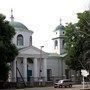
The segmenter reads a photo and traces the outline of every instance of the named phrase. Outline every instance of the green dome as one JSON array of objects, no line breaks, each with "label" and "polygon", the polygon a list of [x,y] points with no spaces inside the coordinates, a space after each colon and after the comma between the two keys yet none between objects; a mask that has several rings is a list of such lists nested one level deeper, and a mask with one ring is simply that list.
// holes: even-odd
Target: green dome
[{"label": "green dome", "polygon": [[61,25],[58,25],[55,29],[55,31],[60,30],[64,30],[66,28],[64,26],[60,24]]},{"label": "green dome", "polygon": [[9,24],[15,28],[19,28],[28,30],[28,28],[26,26],[19,22],[11,21]]}]

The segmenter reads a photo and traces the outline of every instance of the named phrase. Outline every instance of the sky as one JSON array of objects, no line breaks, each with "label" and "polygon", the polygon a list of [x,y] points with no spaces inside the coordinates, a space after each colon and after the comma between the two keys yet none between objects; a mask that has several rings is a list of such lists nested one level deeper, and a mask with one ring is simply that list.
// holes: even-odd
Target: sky
[{"label": "sky", "polygon": [[47,52],[53,52],[53,42],[52,40],[53,36],[53,32],[57,25],[58,26],[60,23],[60,17],[62,20],[61,24],[62,23],[64,26],[67,23],[71,22],[74,23],[78,21],[76,13],[81,12],[82,12],[89,9],[90,4],[90,0],[1,0],[0,3],[0,13],[4,14],[5,16],[6,14],[6,19],[10,21],[11,9],[12,7],[13,11],[13,14],[15,19],[14,20],[22,23],[26,26],[27,26],[28,29],[33,31],[34,32],[33,35],[33,45],[39,48],[41,47],[39,46],[44,46],[43,50]]}]

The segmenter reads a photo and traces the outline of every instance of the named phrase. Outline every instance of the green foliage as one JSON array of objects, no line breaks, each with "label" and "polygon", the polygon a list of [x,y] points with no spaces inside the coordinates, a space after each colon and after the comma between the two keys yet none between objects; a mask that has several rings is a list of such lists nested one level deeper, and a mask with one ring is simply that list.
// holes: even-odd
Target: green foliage
[{"label": "green foliage", "polygon": [[85,70],[87,67],[87,62],[86,58],[87,60],[86,53],[88,52],[89,55],[88,56],[90,55],[90,51],[89,53],[88,50],[90,50],[90,11],[86,11],[82,13],[78,13],[77,16],[78,14],[78,19],[79,19],[77,23],[74,24],[70,23],[66,26],[66,36],[65,41],[66,39],[67,58],[66,63],[69,67],[70,68],[74,70],[80,70],[84,68]]},{"label": "green foliage", "polygon": [[7,80],[8,76],[9,67],[7,63],[9,63],[13,61],[18,54],[18,51],[14,44],[12,43],[12,39],[15,34],[15,31],[13,27],[9,25],[9,22],[5,20],[6,17],[4,15],[0,14],[0,80],[5,80],[3,81]]},{"label": "green foliage", "polygon": [[3,62],[1,63],[0,64],[0,81],[6,81],[8,77],[9,65]]}]

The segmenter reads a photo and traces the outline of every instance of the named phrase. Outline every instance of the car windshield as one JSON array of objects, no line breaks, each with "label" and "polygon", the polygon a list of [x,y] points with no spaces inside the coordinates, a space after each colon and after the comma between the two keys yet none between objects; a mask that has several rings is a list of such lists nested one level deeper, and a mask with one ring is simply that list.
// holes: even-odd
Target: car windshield
[{"label": "car windshield", "polygon": [[59,80],[58,83],[62,83],[63,81],[64,80]]}]

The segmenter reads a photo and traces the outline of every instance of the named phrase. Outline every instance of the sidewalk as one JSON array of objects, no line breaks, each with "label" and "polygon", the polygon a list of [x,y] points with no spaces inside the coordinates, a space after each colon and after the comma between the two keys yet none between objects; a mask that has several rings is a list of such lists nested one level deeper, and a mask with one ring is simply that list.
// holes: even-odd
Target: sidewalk
[{"label": "sidewalk", "polygon": [[[73,85],[73,87],[71,88],[54,88],[53,86],[51,87],[37,87],[29,88],[19,89],[15,89],[18,90],[78,90],[83,89],[83,85]],[[85,85],[85,89],[90,89],[90,83],[87,88],[87,85]]]},{"label": "sidewalk", "polygon": [[[81,84],[79,85],[73,85],[73,89],[71,90],[78,90],[83,89],[83,85]],[[85,89],[90,89],[90,83],[89,85],[85,85],[84,88]]]}]

